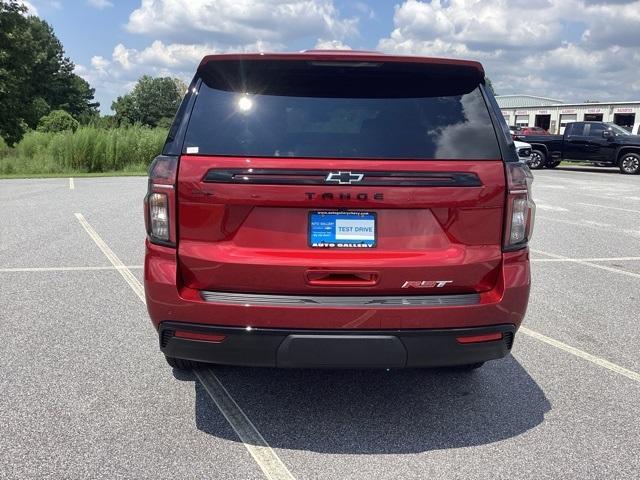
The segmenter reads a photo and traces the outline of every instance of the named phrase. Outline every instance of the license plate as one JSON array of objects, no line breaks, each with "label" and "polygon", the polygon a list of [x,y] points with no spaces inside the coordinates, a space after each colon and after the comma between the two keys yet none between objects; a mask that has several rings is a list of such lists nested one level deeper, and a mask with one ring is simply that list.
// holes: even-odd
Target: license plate
[{"label": "license plate", "polygon": [[309,246],[316,248],[372,248],[376,246],[376,214],[371,212],[353,211],[312,211],[309,216]]}]

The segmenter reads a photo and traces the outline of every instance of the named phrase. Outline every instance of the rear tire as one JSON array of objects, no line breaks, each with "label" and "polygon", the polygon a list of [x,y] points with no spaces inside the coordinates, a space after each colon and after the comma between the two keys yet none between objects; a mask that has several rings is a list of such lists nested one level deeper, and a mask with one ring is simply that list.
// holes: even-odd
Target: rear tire
[{"label": "rear tire", "polygon": [[560,163],[560,161],[556,161],[554,162],[550,162],[545,165],[546,168],[548,168],[552,169],[557,167]]},{"label": "rear tire", "polygon": [[180,370],[187,370],[199,367],[201,365],[198,363],[190,360],[182,359],[166,356],[165,357],[167,363],[173,368]]},{"label": "rear tire", "polygon": [[531,159],[528,163],[531,169],[540,169],[544,167],[546,162],[546,155],[543,151],[534,149],[531,153]]},{"label": "rear tire", "polygon": [[633,153],[624,153],[620,158],[619,163],[619,167],[622,174],[640,174],[640,155]]}]

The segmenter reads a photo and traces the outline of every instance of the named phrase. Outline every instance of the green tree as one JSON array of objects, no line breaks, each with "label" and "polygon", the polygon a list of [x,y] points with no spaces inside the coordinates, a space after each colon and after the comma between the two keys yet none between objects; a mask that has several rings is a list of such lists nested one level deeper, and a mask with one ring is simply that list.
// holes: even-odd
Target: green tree
[{"label": "green tree", "polygon": [[79,122],[69,113],[63,110],[54,110],[47,115],[41,118],[36,129],[42,132],[61,132],[70,130],[74,131],[79,127]]},{"label": "green tree", "polygon": [[26,7],[16,2],[5,2],[0,0],[0,134],[10,145],[22,137],[25,122],[18,116],[13,113],[22,108],[22,93],[24,88],[22,82],[28,73],[23,63],[19,61],[21,53],[26,53],[23,44],[25,37],[25,27],[26,21],[24,17],[27,11]]},{"label": "green tree", "polygon": [[111,108],[115,113],[114,117],[118,125],[125,125],[134,123],[138,121],[138,115],[133,94],[130,93],[123,96],[120,96],[112,103]]},{"label": "green tree", "polygon": [[113,115],[106,115],[102,116],[98,116],[90,121],[90,125],[102,129],[110,129],[119,127],[118,126],[117,118]]},{"label": "green tree", "polygon": [[139,123],[153,127],[168,124],[167,119],[173,118],[187,87],[181,80],[168,77],[153,77],[145,75],[138,80],[132,92],[118,98],[112,104],[112,108],[119,123]]},{"label": "green tree", "polygon": [[64,109],[79,118],[86,116],[97,116],[98,104],[93,101],[94,90],[82,79],[73,72],[74,65],[69,58],[65,57],[63,48],[49,24],[34,16],[27,16],[27,11],[23,4],[13,0],[0,0],[0,135],[10,144],[19,141],[27,129],[36,127],[40,118],[51,110]]},{"label": "green tree", "polygon": [[489,77],[485,77],[485,85],[486,89],[490,91],[494,96],[498,94],[495,91],[490,78]]}]

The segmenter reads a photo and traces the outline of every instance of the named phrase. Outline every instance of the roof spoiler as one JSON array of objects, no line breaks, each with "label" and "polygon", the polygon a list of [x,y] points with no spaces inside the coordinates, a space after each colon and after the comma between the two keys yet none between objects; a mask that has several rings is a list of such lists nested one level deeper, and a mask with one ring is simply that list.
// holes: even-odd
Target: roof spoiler
[{"label": "roof spoiler", "polygon": [[429,57],[388,55],[384,53],[369,51],[335,50],[306,50],[298,53],[238,53],[209,55],[204,57],[199,65],[198,70],[211,62],[224,61],[258,61],[262,60],[269,61],[295,61],[368,62],[402,63],[425,64],[466,68],[475,70],[479,77],[484,78],[485,73],[482,65],[477,61]]}]

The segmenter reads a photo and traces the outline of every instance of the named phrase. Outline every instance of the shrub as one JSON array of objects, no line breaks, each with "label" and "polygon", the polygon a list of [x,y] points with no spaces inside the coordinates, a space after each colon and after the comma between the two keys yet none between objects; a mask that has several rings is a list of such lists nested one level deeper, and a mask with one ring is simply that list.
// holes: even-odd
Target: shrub
[{"label": "shrub", "polygon": [[79,126],[79,122],[72,117],[69,113],[63,110],[54,110],[41,118],[36,129],[41,132],[58,132],[71,131],[75,132]]},{"label": "shrub", "polygon": [[156,155],[161,152],[167,133],[166,129],[137,126],[108,129],[91,126],[81,126],[74,132],[70,130],[59,132],[30,131],[14,148],[4,147],[0,142],[0,174],[71,173],[75,172],[144,171]]},{"label": "shrub", "polygon": [[1,158],[7,155],[10,151],[10,149],[1,136],[0,139],[0,158]]}]

